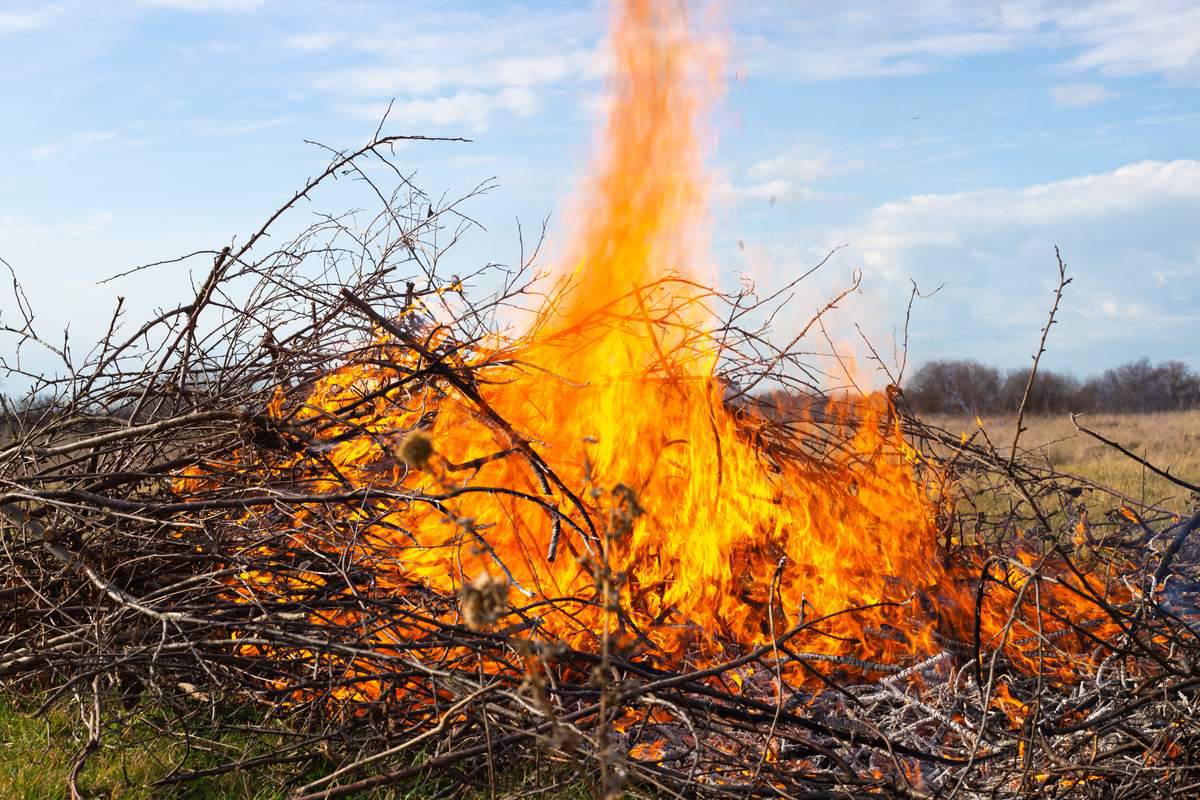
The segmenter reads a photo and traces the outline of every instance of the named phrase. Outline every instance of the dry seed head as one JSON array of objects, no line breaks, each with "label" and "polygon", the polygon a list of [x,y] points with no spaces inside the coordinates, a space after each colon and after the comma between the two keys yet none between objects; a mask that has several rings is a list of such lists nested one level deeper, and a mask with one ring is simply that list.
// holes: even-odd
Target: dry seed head
[{"label": "dry seed head", "polygon": [[485,572],[479,575],[472,583],[464,585],[461,592],[460,601],[461,613],[466,624],[472,631],[481,631],[493,625],[508,607],[508,583],[503,579],[494,577]]},{"label": "dry seed head", "polygon": [[427,434],[421,431],[413,431],[402,440],[399,446],[397,455],[401,461],[411,468],[416,469],[422,469],[427,465],[429,460],[435,452],[432,440]]},{"label": "dry seed head", "polygon": [[611,529],[607,534],[611,537],[619,537],[632,531],[635,522],[644,512],[637,500],[636,491],[624,484],[617,484],[612,490],[613,501],[614,505],[611,512]]}]

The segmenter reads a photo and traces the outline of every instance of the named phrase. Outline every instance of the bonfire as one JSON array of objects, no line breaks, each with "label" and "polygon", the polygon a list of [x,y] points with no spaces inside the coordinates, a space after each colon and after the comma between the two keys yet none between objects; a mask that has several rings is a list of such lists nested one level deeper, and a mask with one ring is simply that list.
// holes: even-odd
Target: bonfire
[{"label": "bonfire", "polygon": [[[295,798],[339,797],[424,774],[447,784],[504,787],[520,764],[545,784],[582,780],[602,794],[825,796],[1161,796],[1195,787],[1197,657],[1188,520],[1115,497],[1110,518],[1089,520],[1079,499],[1084,485],[983,440],[957,438],[914,420],[899,391],[818,393],[808,340],[838,296],[784,343],[771,342],[771,324],[800,313],[781,291],[722,293],[706,255],[705,114],[717,92],[714,51],[695,42],[680,8],[626,0],[614,14],[612,104],[596,157],[548,267],[536,252],[466,277],[442,275],[443,250],[472,225],[460,202],[436,202],[400,176],[391,190],[365,164],[390,164],[397,137],[381,137],[331,163],[245,241],[220,250],[194,296],[133,330],[117,324],[84,362],[40,382],[55,398],[41,412],[10,416],[14,440],[0,448],[0,512],[5,513],[0,674],[10,690],[36,689],[49,705],[79,693],[86,736],[70,781],[126,710],[153,705],[175,716],[163,737],[244,727],[247,712],[271,749],[200,769],[184,766],[163,780],[170,785],[225,770],[293,763]],[[367,185],[378,213],[322,217],[287,246],[266,245],[268,231],[329,180]],[[18,335],[38,345],[31,319]]]}]

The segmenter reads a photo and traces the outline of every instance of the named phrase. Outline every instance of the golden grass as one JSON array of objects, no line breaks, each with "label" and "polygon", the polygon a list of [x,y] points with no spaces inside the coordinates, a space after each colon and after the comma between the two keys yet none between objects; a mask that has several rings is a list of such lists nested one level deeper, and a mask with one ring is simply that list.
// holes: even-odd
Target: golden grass
[{"label": "golden grass", "polygon": [[[1196,501],[1186,490],[1151,472],[1138,463],[1075,429],[1067,415],[1049,417],[1027,417],[1018,449],[1031,451],[1030,456],[1046,461],[1057,470],[1084,478],[1114,490],[1126,499],[1182,512],[1190,509]],[[1200,410],[1144,414],[1097,414],[1079,416],[1080,424],[1114,441],[1188,483],[1200,486]],[[1012,442],[1016,419],[1012,416],[982,419],[984,430],[997,449],[1007,455]],[[953,433],[971,435],[979,426],[974,418],[931,416],[925,420]],[[1117,504],[1115,497],[1109,507]]]}]

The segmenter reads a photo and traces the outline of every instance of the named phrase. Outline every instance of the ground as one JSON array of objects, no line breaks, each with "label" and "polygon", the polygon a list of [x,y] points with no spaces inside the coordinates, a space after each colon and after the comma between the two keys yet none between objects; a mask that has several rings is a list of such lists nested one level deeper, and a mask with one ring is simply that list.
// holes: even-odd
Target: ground
[{"label": "ground", "polygon": [[[202,754],[198,761],[193,751],[188,767],[195,769],[253,756],[264,751],[261,742],[227,736],[216,742],[198,734],[188,743],[155,735],[161,723],[152,710],[139,709],[137,719],[127,732],[109,734],[100,748],[89,757],[77,783],[81,794],[90,800],[149,800],[167,797],[185,800],[286,800],[288,791],[280,788],[295,776],[295,766],[285,764],[249,772],[235,772],[176,785],[154,785],[184,759],[189,746]],[[0,800],[67,800],[69,793],[66,780],[79,747],[86,738],[74,706],[67,702],[42,717],[34,717],[22,701],[0,697]],[[539,795],[552,800],[582,800],[590,796],[585,785],[570,772],[547,763],[541,777],[516,771],[496,778],[501,787],[533,788],[548,776],[554,777],[553,790]],[[487,791],[457,791],[447,795],[445,782],[417,780],[403,785],[354,795],[355,800],[418,800],[434,796],[452,796],[459,800],[486,800]],[[311,780],[333,769],[322,760],[307,770],[304,780]]]},{"label": "ground", "polygon": [[[1182,512],[1187,510],[1194,501],[1184,489],[1156,475],[1115,450],[1076,430],[1068,416],[1057,417],[1026,417],[1019,447],[1032,449],[1038,458],[1046,460],[1058,470],[1085,478],[1119,493],[1132,500]],[[1078,418],[1080,424],[1122,445],[1155,465],[1192,484],[1200,484],[1200,410],[1149,414],[1106,414],[1084,415]],[[990,440],[1004,452],[1011,444],[1015,427],[1015,417],[980,419]],[[928,421],[953,433],[970,435],[979,428],[976,419],[965,417],[931,417]],[[1106,499],[1096,498],[1094,502],[1116,504]]]}]

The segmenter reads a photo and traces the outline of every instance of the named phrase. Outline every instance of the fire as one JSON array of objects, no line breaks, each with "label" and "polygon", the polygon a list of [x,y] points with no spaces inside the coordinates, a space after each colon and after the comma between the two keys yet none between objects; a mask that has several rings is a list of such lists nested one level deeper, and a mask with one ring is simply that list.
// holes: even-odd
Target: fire
[{"label": "fire", "polygon": [[[976,570],[954,573],[938,550],[937,508],[923,479],[886,405],[864,399],[846,422],[850,443],[820,464],[774,457],[755,440],[765,421],[725,403],[704,275],[705,174],[700,120],[716,90],[713,57],[690,37],[682,5],[624,0],[615,17],[613,103],[603,142],[584,189],[558,283],[522,336],[463,347],[402,318],[419,348],[382,331],[368,354],[317,380],[299,400],[280,390],[271,412],[277,419],[313,429],[322,455],[298,451],[262,468],[317,493],[369,488],[376,491],[363,503],[305,507],[287,522],[296,538],[316,547],[347,552],[380,592],[404,593],[415,587],[449,597],[461,594],[480,624],[503,624],[510,603],[540,636],[595,650],[605,634],[666,661],[712,657],[727,646],[762,646],[805,620],[825,619],[802,634],[803,651],[862,665],[939,652],[938,634],[968,640]],[[407,372],[440,364],[475,377],[469,386],[440,381],[389,389]],[[996,647],[1011,604],[982,613],[983,642]],[[1054,628],[1031,623],[1023,610],[1009,640]],[[250,575],[238,590],[247,598],[267,589]],[[407,631],[380,631],[381,646],[405,641]],[[1036,593],[1019,589],[1025,575],[1008,580],[1028,608]],[[1038,602],[1053,594],[1069,606],[1072,593],[1046,587]],[[278,527],[280,521],[251,513],[243,521]]]},{"label": "fire", "polygon": [[[804,614],[832,613],[853,606],[902,601],[938,580],[932,505],[898,449],[899,441],[868,408],[850,449],[833,468],[774,462],[752,442],[756,421],[726,407],[714,372],[721,351],[706,329],[708,292],[697,277],[706,185],[698,118],[713,87],[703,81],[705,66],[679,7],[632,0],[621,6],[612,36],[618,73],[604,144],[587,184],[564,279],[523,338],[455,357],[498,373],[478,388],[486,403],[517,435],[481,418],[479,404],[455,391],[379,403],[365,427],[382,438],[416,428],[423,413],[433,415],[423,434],[437,452],[426,462],[397,466],[385,481],[431,496],[458,494],[443,506],[380,508],[381,522],[360,555],[383,580],[412,581],[451,595],[483,574],[507,575],[515,592],[537,599],[585,595],[595,576],[585,561],[606,551],[612,572],[625,577],[619,591],[627,619],[664,652],[677,652],[700,631],[702,649],[719,639],[750,644],[764,641]],[[316,384],[307,404],[335,416],[346,403],[386,383],[389,369],[352,364]],[[380,478],[372,469],[386,454],[370,436],[342,440],[328,460],[357,486]],[[547,631],[589,647],[599,626],[596,608],[583,608],[570,619],[547,613]],[[586,525],[581,510],[597,521],[627,514],[619,534]],[[532,496],[565,510],[556,547],[553,517]],[[455,466],[481,461],[496,453],[509,453],[466,473]],[[477,487],[502,487],[522,494],[461,493]],[[543,485],[539,472],[561,477],[562,487]],[[332,440],[345,433],[337,425],[327,431]],[[831,633],[853,623],[833,621]]]}]

